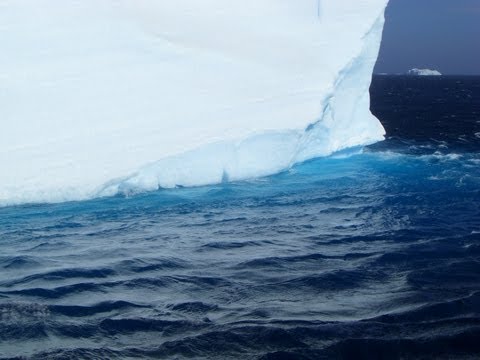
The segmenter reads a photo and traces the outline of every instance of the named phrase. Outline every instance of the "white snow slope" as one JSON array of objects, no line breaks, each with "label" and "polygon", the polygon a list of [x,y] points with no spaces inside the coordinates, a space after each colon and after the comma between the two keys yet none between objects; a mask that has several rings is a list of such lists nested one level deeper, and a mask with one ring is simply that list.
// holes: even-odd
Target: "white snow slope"
[{"label": "white snow slope", "polygon": [[286,169],[295,163],[350,147],[374,142],[383,139],[384,129],[370,113],[368,90],[382,35],[386,0],[57,0],[0,0],[0,205],[34,202],[52,202],[87,199],[92,197],[156,189],[160,187],[193,186],[267,175]]}]

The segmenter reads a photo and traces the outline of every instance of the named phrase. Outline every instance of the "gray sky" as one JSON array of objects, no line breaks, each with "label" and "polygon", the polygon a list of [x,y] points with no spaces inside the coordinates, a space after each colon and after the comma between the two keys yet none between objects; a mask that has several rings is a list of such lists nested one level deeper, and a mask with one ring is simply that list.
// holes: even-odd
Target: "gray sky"
[{"label": "gray sky", "polygon": [[379,58],[375,73],[404,73],[408,70],[415,67],[436,69],[445,74],[473,74],[480,75],[480,0],[390,0],[386,15],[387,19]]}]

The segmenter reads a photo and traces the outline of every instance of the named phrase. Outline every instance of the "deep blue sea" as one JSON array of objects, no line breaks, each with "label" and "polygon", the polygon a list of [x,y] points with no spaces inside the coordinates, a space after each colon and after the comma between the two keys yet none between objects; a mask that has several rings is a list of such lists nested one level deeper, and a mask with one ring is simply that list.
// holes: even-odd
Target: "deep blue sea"
[{"label": "deep blue sea", "polygon": [[387,128],[387,141],[362,149],[304,163],[276,176],[213,186],[167,190],[127,197],[116,197],[80,202],[0,208],[0,358],[65,359],[432,359],[480,359],[480,77],[405,77],[375,76],[372,87],[372,109]]}]

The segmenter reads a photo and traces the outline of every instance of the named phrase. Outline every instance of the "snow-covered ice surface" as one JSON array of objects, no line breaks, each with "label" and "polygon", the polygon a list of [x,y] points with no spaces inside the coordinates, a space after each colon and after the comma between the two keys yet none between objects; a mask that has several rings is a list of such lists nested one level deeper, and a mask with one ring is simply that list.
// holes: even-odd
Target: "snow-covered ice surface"
[{"label": "snow-covered ice surface", "polygon": [[407,74],[409,75],[418,76],[439,76],[443,75],[437,70],[427,69],[422,69],[414,68],[410,70],[409,70]]},{"label": "snow-covered ice surface", "polygon": [[52,202],[84,199],[123,192],[150,190],[164,187],[200,185],[272,174],[304,160],[350,147],[372,143],[383,138],[384,129],[369,110],[369,86],[381,39],[387,0],[246,0],[242,1],[202,0],[155,1],[151,0],[0,0],[0,196],[0,205],[34,202]]}]

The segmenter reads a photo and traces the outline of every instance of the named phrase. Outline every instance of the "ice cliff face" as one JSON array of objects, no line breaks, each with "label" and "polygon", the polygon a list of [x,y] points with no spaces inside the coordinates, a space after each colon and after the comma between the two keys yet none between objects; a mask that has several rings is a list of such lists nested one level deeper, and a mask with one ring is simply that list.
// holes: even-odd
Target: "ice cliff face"
[{"label": "ice cliff face", "polygon": [[386,0],[246,0],[242,1],[208,0],[157,1],[153,0],[0,0],[0,122],[0,204],[74,200],[124,192],[150,190],[161,187],[192,186],[273,174],[301,161],[354,146],[367,144],[383,139],[384,129],[370,113],[368,90],[382,35]]}]

